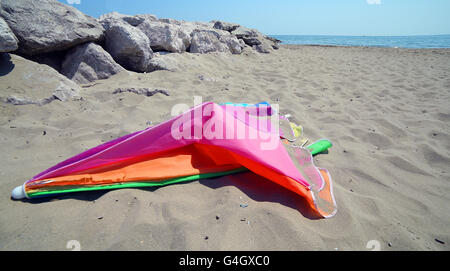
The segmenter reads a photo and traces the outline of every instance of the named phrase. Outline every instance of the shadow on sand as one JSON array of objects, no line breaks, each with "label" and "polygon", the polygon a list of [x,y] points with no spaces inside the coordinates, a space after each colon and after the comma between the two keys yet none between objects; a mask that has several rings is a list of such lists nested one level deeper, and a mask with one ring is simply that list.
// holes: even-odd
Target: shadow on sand
[{"label": "shadow on sand", "polygon": [[15,65],[12,63],[10,54],[6,53],[0,53],[0,76],[4,76],[8,74],[14,69]]}]

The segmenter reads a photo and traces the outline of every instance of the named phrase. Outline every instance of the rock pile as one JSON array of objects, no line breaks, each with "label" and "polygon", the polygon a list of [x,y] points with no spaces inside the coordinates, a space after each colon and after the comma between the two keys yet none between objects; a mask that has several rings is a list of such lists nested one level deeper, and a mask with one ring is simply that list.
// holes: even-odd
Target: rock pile
[{"label": "rock pile", "polygon": [[268,37],[256,30],[247,28],[237,24],[218,21],[212,21],[208,23],[182,21],[171,19],[159,19],[153,15],[144,14],[131,16],[114,12],[102,15],[98,20],[86,15],[74,8],[55,0],[2,0],[0,6],[0,52],[11,52],[40,63],[49,65],[62,74],[78,83],[86,83],[105,78],[127,69],[136,72],[149,72],[157,70],[177,70],[172,58],[168,61],[163,57],[168,53],[196,53],[227,52],[233,54],[240,54],[247,48],[263,53],[269,53],[278,48],[278,40]]}]

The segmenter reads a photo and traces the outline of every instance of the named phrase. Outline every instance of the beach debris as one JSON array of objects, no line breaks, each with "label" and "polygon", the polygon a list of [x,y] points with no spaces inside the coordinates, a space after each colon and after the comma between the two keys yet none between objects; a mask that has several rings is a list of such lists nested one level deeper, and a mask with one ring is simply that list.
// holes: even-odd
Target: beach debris
[{"label": "beach debris", "polygon": [[220,217],[217,215],[216,216],[216,220],[219,220]]},{"label": "beach debris", "polygon": [[103,219],[103,216],[100,216],[96,218],[99,220]]},{"label": "beach debris", "polygon": [[148,88],[118,88],[113,91],[113,94],[115,94],[127,92],[136,93],[134,94],[143,95],[149,97],[150,97],[158,93],[162,94],[166,96],[170,96],[170,94],[165,90],[157,89],[151,90]]},{"label": "beach debris", "polygon": [[214,78],[205,77],[205,76],[201,74],[198,76],[199,80],[209,82],[216,82],[218,81]]},{"label": "beach debris", "polygon": [[321,139],[307,146],[306,148],[310,150],[313,156],[317,154],[325,151],[331,147],[332,147],[332,143],[328,140],[324,139]]},{"label": "beach debris", "polygon": [[389,241],[388,243],[388,246],[391,247],[392,247],[392,245]]},{"label": "beach debris", "polygon": [[435,241],[441,244],[445,244],[445,242],[440,240],[436,238],[435,237]]},{"label": "beach debris", "polygon": [[210,237],[206,236],[205,235],[204,240],[208,240],[209,238]]},{"label": "beach debris", "polygon": [[[290,189],[298,196],[305,198],[312,210],[325,218],[333,216],[336,211],[333,199],[329,173],[324,169],[318,169],[311,162],[313,155],[332,145],[328,140],[320,140],[308,146],[307,149],[297,148],[287,141],[280,138],[279,134],[273,133],[275,142],[282,142],[277,148],[265,150],[263,154],[258,149],[247,147],[264,143],[262,139],[256,138],[254,142],[247,139],[232,140],[224,143],[221,138],[184,138],[174,134],[175,129],[179,134],[181,126],[184,132],[194,128],[204,128],[206,124],[222,121],[222,114],[212,114],[204,117],[200,124],[196,124],[196,111],[225,112],[226,106],[232,106],[234,112],[248,113],[246,108],[255,104],[218,104],[211,102],[206,102],[190,109],[182,114],[152,128],[126,135],[102,145],[97,146],[62,162],[13,189],[11,195],[13,199],[50,197],[57,193],[61,194],[76,191],[94,191],[112,189],[162,186],[189,181],[230,175],[253,170],[268,180]],[[295,158],[298,162],[300,171],[307,169],[314,185],[310,185],[300,178],[295,179],[304,189],[294,189],[290,184],[289,171],[282,166],[291,162]],[[235,202],[236,207],[247,208],[250,202],[256,203],[245,194],[241,193],[241,199]],[[232,120],[226,122],[226,127],[233,127],[241,114],[231,114]],[[88,169],[97,172],[90,175],[88,184],[85,175],[78,173]],[[136,206],[142,200],[131,196],[128,204]],[[285,148],[290,148],[298,152],[298,156],[290,157]],[[318,187],[324,186],[331,190],[323,194],[319,193]],[[213,163],[213,156],[221,156],[220,163]],[[319,205],[326,202],[327,213]],[[274,119],[262,118],[267,125]],[[222,148],[228,152],[236,155],[223,155]],[[242,122],[243,128],[250,127],[250,123]],[[192,144],[197,144],[194,149],[185,149]],[[152,159],[142,161],[141,157],[151,157]],[[265,106],[271,109],[269,103],[260,103]],[[78,142],[79,146],[84,148],[85,143]],[[265,132],[268,126],[260,125]],[[198,174],[207,170],[207,174]],[[316,196],[322,199],[316,201]],[[199,173],[193,175],[194,170]],[[273,169],[271,172],[264,169]],[[165,151],[170,150],[170,155]]]}]

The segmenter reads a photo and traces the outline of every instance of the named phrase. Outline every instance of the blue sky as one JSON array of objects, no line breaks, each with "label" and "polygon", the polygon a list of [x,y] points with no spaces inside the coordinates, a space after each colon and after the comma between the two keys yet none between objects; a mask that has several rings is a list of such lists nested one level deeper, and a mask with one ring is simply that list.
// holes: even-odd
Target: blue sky
[{"label": "blue sky", "polygon": [[90,16],[98,17],[102,14],[114,11],[131,15],[144,13],[153,14],[160,18],[171,18],[192,21],[209,21],[214,19],[233,22],[249,27],[257,29],[266,34],[331,35],[425,35],[450,34],[450,0],[308,0],[228,0],[224,1],[210,0],[58,0],[61,2],[72,5]]}]

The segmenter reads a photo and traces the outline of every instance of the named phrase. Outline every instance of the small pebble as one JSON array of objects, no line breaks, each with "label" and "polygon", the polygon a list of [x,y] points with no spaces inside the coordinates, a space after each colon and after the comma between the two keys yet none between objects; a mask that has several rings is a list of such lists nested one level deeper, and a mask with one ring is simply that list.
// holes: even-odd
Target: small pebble
[{"label": "small pebble", "polygon": [[210,238],[207,236],[206,235],[204,239],[207,240]]},{"label": "small pebble", "polygon": [[45,130],[43,131],[43,135],[46,135],[47,134]]},{"label": "small pebble", "polygon": [[248,207],[248,204],[240,204],[241,209],[242,208],[244,208]]},{"label": "small pebble", "polygon": [[103,216],[99,216],[101,217],[98,217],[96,218],[100,220],[103,219]]},{"label": "small pebble", "polygon": [[445,244],[445,242],[440,240],[436,238],[435,237],[435,241],[441,244]]},{"label": "small pebble", "polygon": [[392,247],[392,245],[389,241],[388,243],[388,246],[391,247]]},{"label": "small pebble", "polygon": [[216,220],[219,220],[219,216],[216,216]]}]

